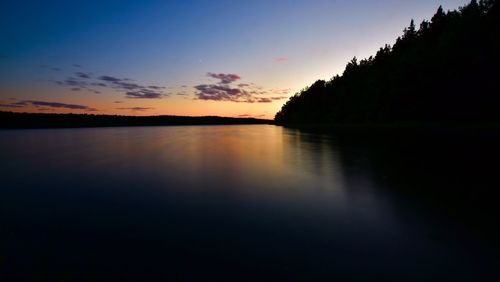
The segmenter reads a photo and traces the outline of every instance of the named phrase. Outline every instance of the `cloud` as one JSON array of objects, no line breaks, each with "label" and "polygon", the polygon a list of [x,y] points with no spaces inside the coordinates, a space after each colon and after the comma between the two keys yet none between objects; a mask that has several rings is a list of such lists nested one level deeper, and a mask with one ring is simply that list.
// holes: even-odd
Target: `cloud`
[{"label": "cloud", "polygon": [[127,92],[126,95],[127,98],[142,99],[156,99],[161,98],[166,94],[159,93],[146,89],[142,89],[140,90]]},{"label": "cloud", "polygon": [[63,81],[56,81],[56,85],[57,84],[61,86],[65,86],[69,87],[74,91],[73,89],[75,88],[84,89],[89,89],[88,86],[89,86],[87,82],[79,80],[79,79],[71,77],[70,77]]},{"label": "cloud", "polygon": [[84,82],[83,82],[76,80],[73,78],[69,78],[63,82],[62,83],[68,86],[83,86],[81,87],[88,85]]},{"label": "cloud", "polygon": [[265,116],[265,114],[254,115],[246,114],[241,114],[236,117],[245,118],[260,118]]},{"label": "cloud", "polygon": [[[278,88],[276,89],[272,89],[271,92],[278,95],[287,95],[293,90],[289,88]],[[287,98],[289,97],[284,97]]]},{"label": "cloud", "polygon": [[208,72],[207,75],[209,77],[219,79],[221,84],[228,84],[238,80],[242,78],[239,75],[235,74],[227,74],[221,73],[217,74]]},{"label": "cloud", "polygon": [[256,102],[261,103],[271,103],[273,100],[274,99],[268,98],[258,98]]},{"label": "cloud", "polygon": [[279,57],[275,59],[275,62],[278,63],[284,63],[288,61],[288,58],[286,57]]},{"label": "cloud", "polygon": [[158,90],[165,89],[167,87],[157,86],[149,86],[147,87],[151,89]]},{"label": "cloud", "polygon": [[97,79],[109,82],[114,82],[112,83],[120,82],[123,80],[115,77],[109,76],[103,75],[105,76],[101,76]]},{"label": "cloud", "polygon": [[147,107],[125,107],[121,108],[115,108],[119,110],[123,110],[140,111],[145,111],[154,109],[155,108]]},{"label": "cloud", "polygon": [[7,108],[19,108],[23,107],[23,105],[13,104],[0,104],[0,107]]},{"label": "cloud", "polygon": [[57,67],[44,64],[38,66],[43,69],[47,69],[49,70],[58,72],[62,70],[62,68]]},{"label": "cloud", "polygon": [[76,109],[81,110],[85,110],[92,109],[87,106],[83,105],[72,104],[68,104],[56,102],[35,101],[34,101],[22,101],[22,102],[34,105],[35,106],[39,106],[57,108]]},{"label": "cloud", "polygon": [[145,86],[131,82],[127,82],[131,80],[126,78],[122,79],[111,76],[102,76],[97,79],[110,83],[111,83],[110,87],[118,90],[125,91],[126,95],[126,98],[145,99],[158,99],[163,97],[167,95],[160,91],[166,88],[162,86],[153,85]]},{"label": "cloud", "polygon": [[40,101],[30,100],[23,100],[25,101],[21,101],[9,104],[4,104],[0,105],[0,107],[21,108],[19,107],[31,106],[29,105],[39,108],[61,108],[77,110],[92,111],[98,111],[95,109],[84,105],[70,104],[55,102]]},{"label": "cloud", "polygon": [[198,92],[196,95],[198,99],[203,100],[225,101],[242,102],[250,98],[249,94],[241,89],[237,88],[232,88],[228,86],[224,85],[216,84],[201,84],[203,85],[198,85],[194,87]]},{"label": "cloud", "polygon": [[217,74],[208,72],[206,76],[220,80],[217,84],[201,84],[193,87],[199,92],[196,93],[197,99],[201,100],[224,101],[240,102],[244,102],[251,98],[251,95],[240,87],[241,88],[234,88],[228,85],[242,78],[236,74],[227,74],[221,73]]},{"label": "cloud", "polygon": [[232,86],[232,83],[242,78],[238,75],[234,74],[212,73],[208,73],[207,76],[214,78],[219,79],[219,82],[214,84],[202,84],[194,86],[197,91],[195,95],[198,100],[224,101],[250,103],[270,103],[276,100],[288,98],[286,97],[279,96],[273,97],[262,97],[263,95],[276,94],[274,91],[264,91],[262,87],[255,86],[253,83],[241,83],[236,86]]},{"label": "cloud", "polygon": [[75,75],[80,78],[89,79],[91,78],[91,74],[89,73],[80,72],[76,72]]},{"label": "cloud", "polygon": [[92,73],[82,72],[74,72],[74,77],[70,77],[63,81],[56,81],[57,85],[69,87],[70,91],[76,91],[87,90],[96,94],[100,94],[102,92],[96,90],[95,87],[108,88],[125,93],[125,98],[158,99],[168,95],[162,92],[167,87],[155,85],[147,85],[147,86],[136,83],[127,78],[120,78],[113,76],[103,75],[93,78]]},{"label": "cloud", "polygon": [[247,91],[241,88],[232,88],[228,86],[224,85],[216,84],[203,84],[201,85],[195,86],[195,89],[199,91],[196,93],[197,99],[201,100],[224,101],[238,102],[251,103],[270,103],[276,100],[285,99],[288,98],[284,96],[268,97],[255,97],[258,95],[269,94],[264,91],[257,92],[253,91]]},{"label": "cloud", "polygon": [[117,87],[127,90],[131,90],[144,89],[148,89],[148,87],[145,87],[134,83],[124,82],[118,82],[120,83],[115,83]]}]

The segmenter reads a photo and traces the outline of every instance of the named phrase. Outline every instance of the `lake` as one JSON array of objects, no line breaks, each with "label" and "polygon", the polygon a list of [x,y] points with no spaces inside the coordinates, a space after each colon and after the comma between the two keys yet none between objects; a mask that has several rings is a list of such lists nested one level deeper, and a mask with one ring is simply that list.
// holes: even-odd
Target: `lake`
[{"label": "lake", "polygon": [[370,280],[401,281],[483,281],[499,274],[498,205],[495,191],[499,188],[500,133],[484,131],[368,132],[310,132],[269,125],[245,125],[241,126],[197,126],[16,130],[0,130],[0,281],[222,281],[365,281]]}]

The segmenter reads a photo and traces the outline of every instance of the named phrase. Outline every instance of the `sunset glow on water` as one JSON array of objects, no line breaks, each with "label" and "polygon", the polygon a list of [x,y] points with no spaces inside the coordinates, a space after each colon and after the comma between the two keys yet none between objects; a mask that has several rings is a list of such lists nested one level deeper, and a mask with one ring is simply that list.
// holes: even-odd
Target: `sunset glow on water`
[{"label": "sunset glow on water", "polygon": [[[440,140],[448,140],[448,136],[408,137],[399,146],[393,136],[370,137],[347,134],[317,134],[268,125],[244,126],[198,126],[25,130],[0,131],[2,189],[0,189],[2,273],[13,278],[46,277],[85,281],[95,276],[129,280],[145,277],[197,280],[207,276],[228,279],[246,272],[251,281],[263,277],[286,280],[351,278],[355,280],[373,277],[414,281],[440,276],[469,279],[493,271],[494,244],[479,230],[488,230],[487,225],[478,229],[463,219],[470,217],[488,218],[494,206],[469,210],[467,216],[434,205],[431,200],[439,198],[449,206],[466,204],[474,208],[478,190],[468,190],[469,184],[484,188],[483,183],[496,183],[491,173],[472,168],[479,157],[484,162],[499,155],[491,146],[498,137],[487,135],[492,143],[485,143],[472,155],[463,150],[484,139],[459,135],[444,147]],[[435,150],[441,150],[442,157],[429,160]],[[460,156],[461,164],[454,157]]]}]

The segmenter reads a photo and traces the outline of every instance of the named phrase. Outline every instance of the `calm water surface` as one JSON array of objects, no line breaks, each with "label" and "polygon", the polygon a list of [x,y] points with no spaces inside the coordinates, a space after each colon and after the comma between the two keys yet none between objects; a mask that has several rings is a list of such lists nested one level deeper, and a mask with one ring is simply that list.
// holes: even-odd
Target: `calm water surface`
[{"label": "calm water surface", "polygon": [[438,132],[421,134],[383,133],[315,133],[264,125],[245,126],[210,126],[13,130],[0,131],[0,280],[5,281],[186,281],[230,280],[235,281],[360,281],[383,279],[387,281],[485,281],[498,275],[499,256],[497,224],[498,209],[493,194],[499,188],[498,171],[500,133],[449,133]]}]

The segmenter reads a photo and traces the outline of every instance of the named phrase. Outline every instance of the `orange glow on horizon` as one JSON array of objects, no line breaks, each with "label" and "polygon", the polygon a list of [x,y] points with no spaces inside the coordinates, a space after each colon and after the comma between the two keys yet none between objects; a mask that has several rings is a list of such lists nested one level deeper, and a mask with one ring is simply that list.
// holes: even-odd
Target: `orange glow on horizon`
[{"label": "orange glow on horizon", "polygon": [[[248,117],[266,119],[273,119],[275,114],[289,98],[285,98],[267,103],[256,103],[224,101],[196,100],[192,95],[167,97],[163,99],[131,99],[124,98],[122,93],[113,92],[97,94],[81,92],[75,93],[69,93],[63,89],[51,87],[36,87],[18,91],[7,93],[7,97],[18,97],[9,99],[1,99],[0,104],[12,104],[17,107],[1,107],[1,111],[36,113],[60,113],[65,114],[70,113],[79,114],[143,116],[165,115],[188,116],[212,116],[235,117]],[[70,108],[33,105],[32,102],[57,103],[61,104],[86,107],[85,109],[74,109]],[[15,105],[24,102],[26,105]],[[282,95],[287,97],[294,94]]]}]

